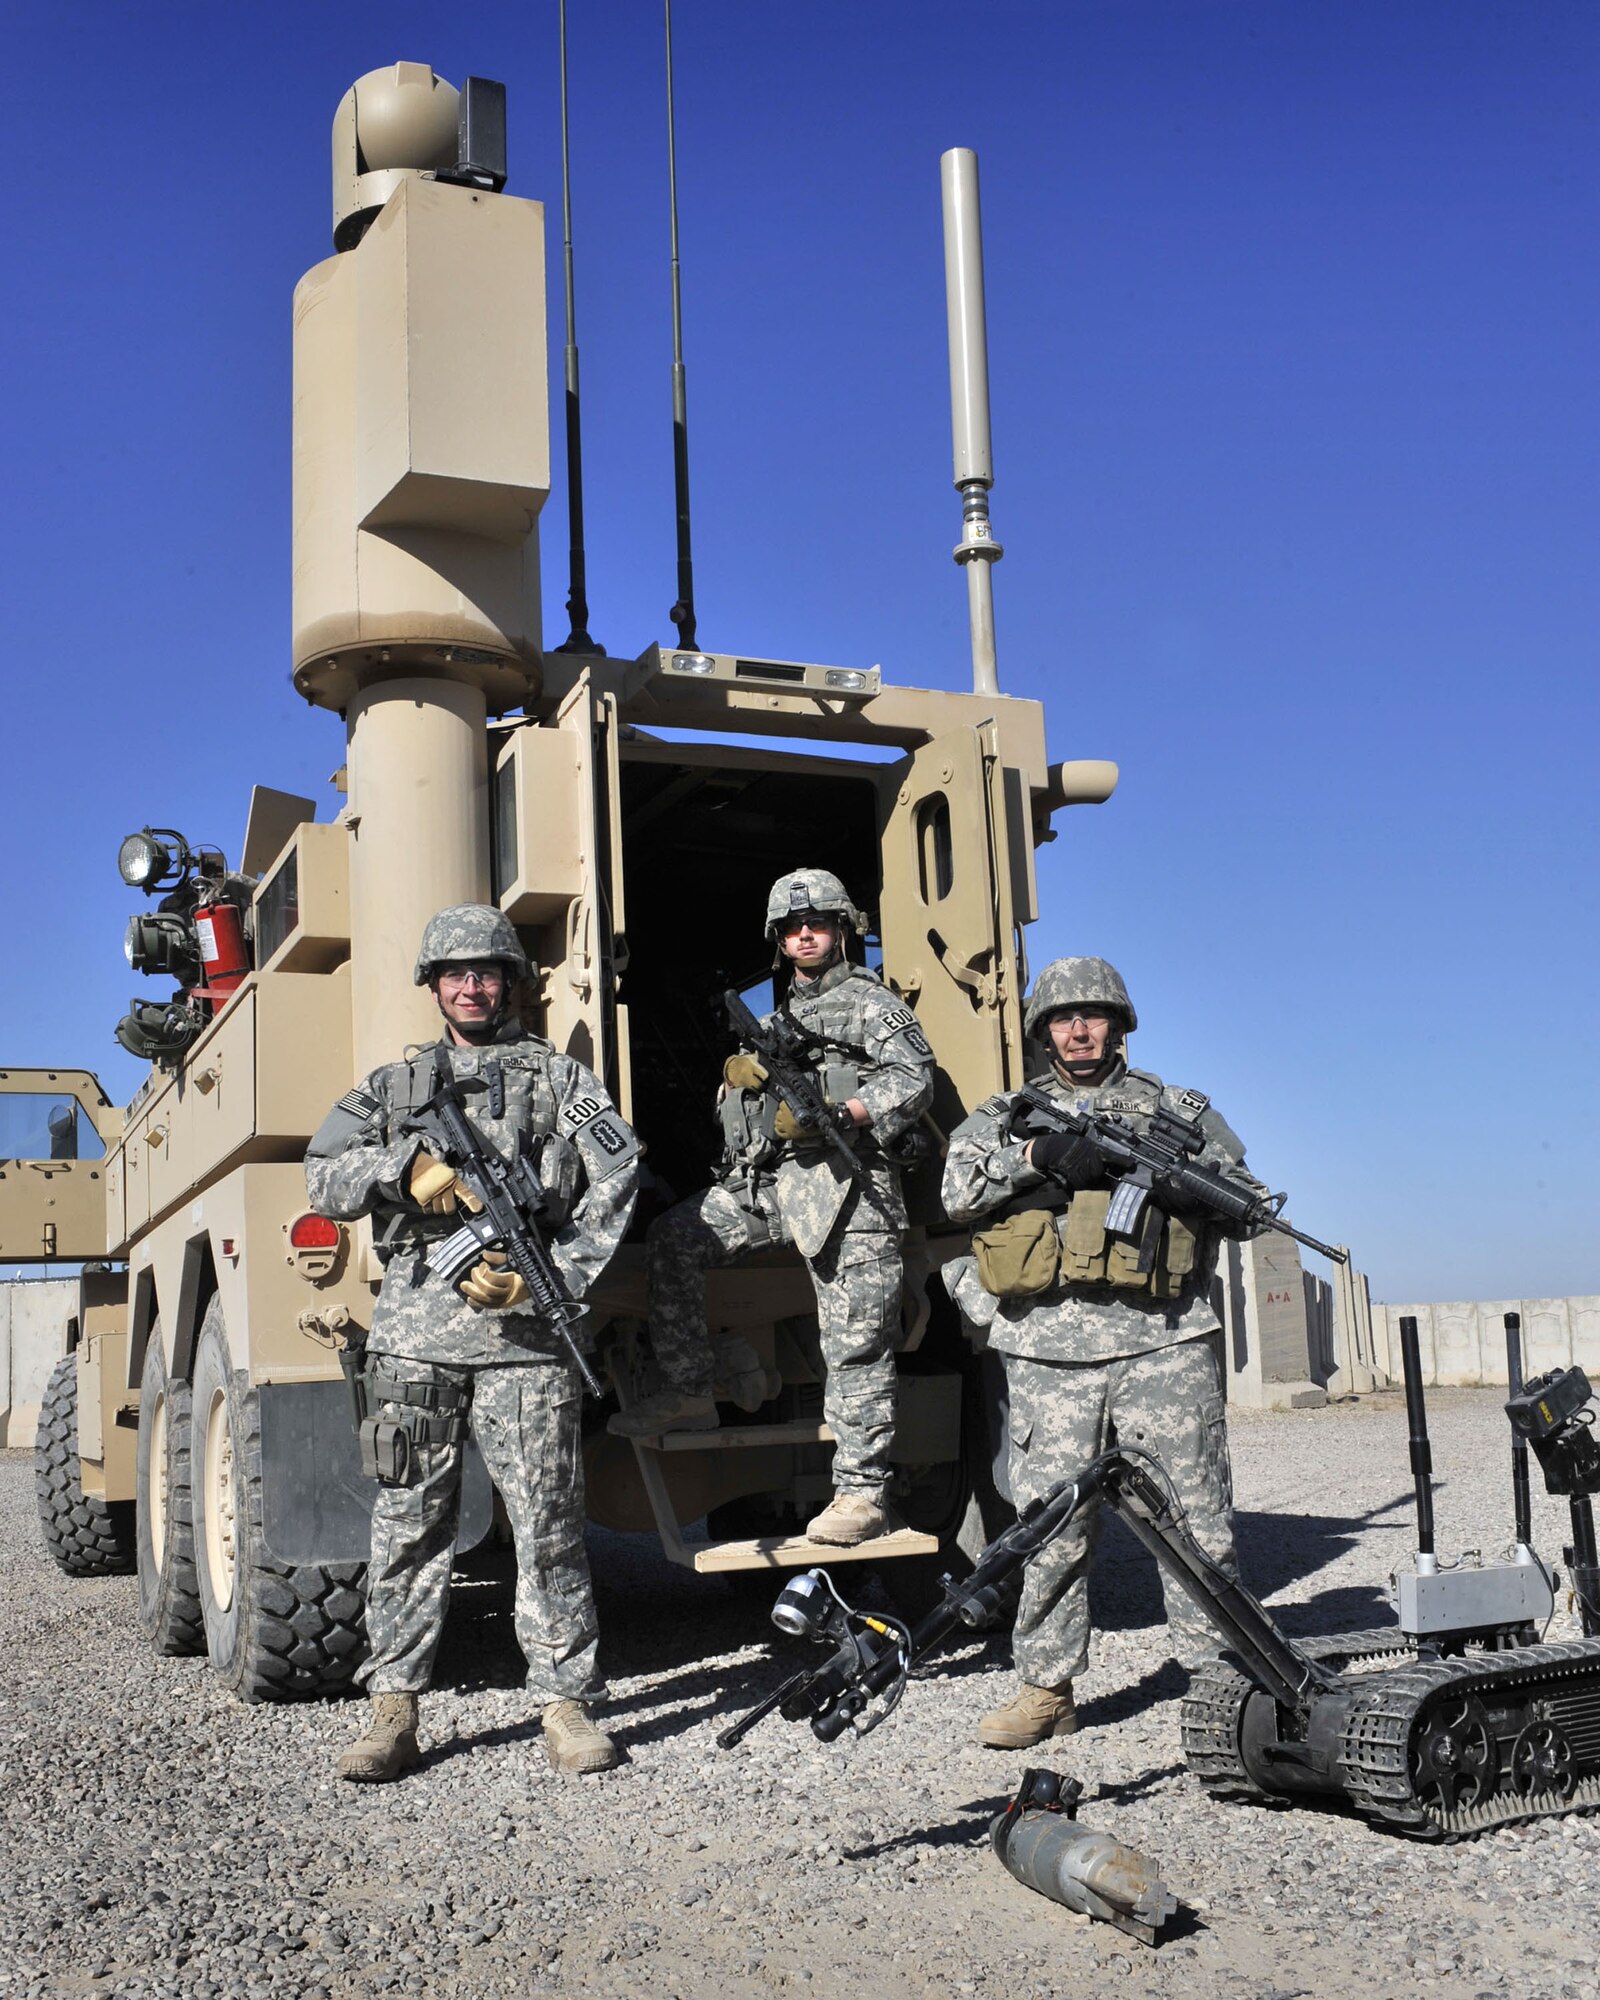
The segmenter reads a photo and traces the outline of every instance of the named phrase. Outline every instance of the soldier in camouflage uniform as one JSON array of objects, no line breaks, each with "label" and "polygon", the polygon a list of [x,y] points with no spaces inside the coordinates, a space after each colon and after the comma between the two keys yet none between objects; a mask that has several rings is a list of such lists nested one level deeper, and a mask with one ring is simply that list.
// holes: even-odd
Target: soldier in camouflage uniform
[{"label": "soldier in camouflage uniform", "polygon": [[[987,1099],[952,1135],[943,1183],[943,1201],[952,1220],[975,1223],[974,1255],[945,1268],[946,1282],[964,1314],[1002,1356],[1009,1390],[1011,1493],[1020,1508],[1119,1438],[1160,1457],[1202,1549],[1235,1574],[1224,1398],[1210,1336],[1219,1326],[1207,1295],[1219,1243],[1216,1227],[1163,1201],[1158,1177],[1159,1253],[1143,1275],[1136,1251],[1105,1228],[1111,1181],[1091,1141],[1057,1133],[1019,1142],[1011,1133],[1012,1094]],[[1041,1040],[1049,1065],[1035,1085],[1068,1109],[1117,1115],[1142,1131],[1161,1107],[1199,1124],[1205,1145],[1195,1158],[1255,1193],[1267,1192],[1243,1166],[1243,1146],[1205,1097],[1126,1066],[1123,1038],[1138,1022],[1121,976],[1103,960],[1057,959],[1042,970],[1026,1011],[1025,1031]],[[1010,1703],[981,1719],[979,1740],[994,1747],[1026,1747],[1077,1728],[1071,1683],[1087,1664],[1087,1576],[1095,1523],[1091,1508],[1026,1568],[1013,1652],[1022,1686]],[[1173,1651],[1191,1665],[1215,1646],[1207,1622],[1162,1571]]]},{"label": "soldier in camouflage uniform", "polygon": [[715,1362],[707,1326],[705,1272],[761,1247],[793,1243],[805,1260],[816,1292],[822,1353],[826,1364],[825,1417],[835,1436],[834,1496],[806,1531],[813,1540],[849,1546],[885,1532],[896,1397],[895,1343],[899,1325],[905,1208],[892,1147],[919,1120],[933,1093],[933,1054],[912,1013],[873,971],[847,960],[846,941],[864,926],[840,881],[826,870],[800,869],[778,879],[768,897],[766,933],[794,977],[780,1008],[814,1037],[810,1057],[837,1124],[861,1164],[855,1174],[820,1133],[801,1128],[769,1090],[767,1070],[748,1051],[729,1058],[720,1101],[728,1165],[721,1181],[678,1204],[653,1225],[646,1240],[652,1341],[667,1386],[610,1421],[613,1432],[633,1436],[716,1427]]},{"label": "soldier in camouflage uniform", "polygon": [[439,912],[425,929],[414,978],[434,991],[446,1028],[442,1039],[376,1071],[337,1105],[312,1140],[305,1164],[312,1208],[338,1220],[373,1214],[375,1243],[385,1268],[366,1348],[364,1451],[379,1469],[367,1587],[369,1730],[339,1761],[340,1776],[359,1781],[388,1780],[417,1758],[418,1695],[428,1684],[446,1609],[459,1508],[462,1451],[468,1419],[510,1520],[519,1565],[514,1618],[551,1760],[559,1771],[603,1770],[618,1760],[615,1746],[591,1721],[586,1704],[604,1692],[596,1673],[597,1623],[584,1545],[580,1378],[559,1336],[524,1306],[527,1286],[499,1252],[490,1252],[456,1283],[437,1275],[424,1261],[430,1244],[451,1233],[474,1196],[403,1124],[446,1076],[481,1078],[485,1089],[467,1099],[467,1115],[486,1143],[508,1159],[525,1146],[551,1201],[549,1253],[574,1297],[581,1299],[611,1258],[633,1211],[639,1146],[592,1072],[522,1027],[510,1005],[512,984],[530,970],[514,928],[499,910],[464,904]]}]

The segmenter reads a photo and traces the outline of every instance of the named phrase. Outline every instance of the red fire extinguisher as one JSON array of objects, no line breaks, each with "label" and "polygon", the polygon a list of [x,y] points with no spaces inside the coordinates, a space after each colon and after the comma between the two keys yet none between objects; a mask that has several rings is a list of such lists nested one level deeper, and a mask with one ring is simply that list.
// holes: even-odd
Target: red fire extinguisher
[{"label": "red fire extinguisher", "polygon": [[236,906],[226,902],[196,906],[194,920],[202,958],[203,985],[193,990],[220,1009],[246,977],[250,968],[240,914]]}]

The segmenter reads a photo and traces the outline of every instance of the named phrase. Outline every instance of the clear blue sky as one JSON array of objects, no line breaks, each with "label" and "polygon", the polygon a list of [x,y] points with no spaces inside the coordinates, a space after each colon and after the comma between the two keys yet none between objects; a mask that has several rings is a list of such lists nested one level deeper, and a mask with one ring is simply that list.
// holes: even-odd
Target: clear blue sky
[{"label": "clear blue sky", "polygon": [[[1349,1242],[1387,1300],[1598,1292],[1596,1020],[1597,243],[1600,11],[1586,5],[1218,0],[772,6],[679,0],[676,23],[685,309],[701,636],[708,645],[883,668],[897,682],[959,687],[970,672],[950,468],[937,159],[954,143],[980,152],[988,265],[1002,685],[1047,702],[1052,756],[1111,755],[1125,775],[1109,806],[1067,814],[1045,854],[1033,958],[1098,951],[1123,966],[1143,1017],[1133,1059],[1213,1095],[1304,1227]],[[7,859],[0,894],[15,967],[0,1001],[0,1063],[87,1063],[121,1099],[142,1073],[110,1040],[136,979],[125,968],[117,841],[149,819],[238,850],[249,782],[318,793],[343,753],[340,727],[289,687],[289,302],[295,279],[328,251],[328,120],[357,74],[398,57],[507,81],[513,191],[560,203],[555,6],[61,4],[12,21],[3,359]],[[572,81],[593,632],[616,653],[667,635],[673,583],[661,11],[644,0],[572,0]],[[565,510],[559,489],[545,514],[546,623],[564,633]],[[553,352],[562,315],[558,253],[550,266]]]}]

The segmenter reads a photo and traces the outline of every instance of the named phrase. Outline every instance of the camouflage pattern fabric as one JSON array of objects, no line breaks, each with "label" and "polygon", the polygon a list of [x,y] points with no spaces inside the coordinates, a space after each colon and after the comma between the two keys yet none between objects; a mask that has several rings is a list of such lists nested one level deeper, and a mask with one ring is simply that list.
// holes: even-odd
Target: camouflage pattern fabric
[{"label": "camouflage pattern fabric", "polygon": [[[1065,1478],[1116,1439],[1159,1456],[1200,1546],[1233,1576],[1237,1574],[1232,1535],[1232,1488],[1223,1395],[1212,1345],[1200,1338],[1099,1365],[1044,1362],[1007,1354],[1011,1488],[1019,1508]],[[1060,1688],[1083,1673],[1088,1661],[1089,1612],[1087,1579],[1097,1524],[1096,1502],[1026,1568],[1013,1641],[1015,1665],[1022,1680],[1039,1687]],[[1182,1590],[1161,1571],[1173,1655],[1190,1667],[1217,1649],[1215,1630]]]},{"label": "camouflage pattern fabric", "polygon": [[869,969],[842,962],[814,980],[795,979],[785,1008],[794,1020],[824,1043],[814,1065],[825,1076],[831,1066],[855,1067],[853,1095],[865,1106],[872,1124],[855,1142],[870,1171],[863,1186],[830,1146],[788,1147],[775,1168],[776,1199],[796,1245],[807,1258],[819,1253],[836,1225],[862,1234],[903,1231],[907,1220],[898,1171],[876,1154],[878,1144],[889,1144],[916,1123],[932,1098],[934,1055],[912,1011]]},{"label": "camouflage pattern fabric", "polygon": [[[523,1365],[463,1369],[405,1360],[387,1360],[385,1370],[405,1382],[472,1386],[471,1424],[491,1477],[505,1502],[519,1565],[514,1610],[516,1636],[528,1663],[527,1687],[537,1707],[559,1699],[591,1700],[605,1693],[596,1671],[598,1627],[583,1537],[585,1510],[581,1441],[581,1384],[570,1362],[555,1359]],[[373,1694],[426,1690],[447,1606],[459,1503],[462,1445],[417,1445],[417,1484],[380,1488],[373,1512],[371,1555],[367,1575],[367,1625],[371,1654],[361,1674]],[[403,1417],[402,1406],[385,1402],[378,1409],[387,1420]]]},{"label": "camouflage pattern fabric", "polygon": [[715,1365],[706,1320],[704,1272],[765,1243],[793,1243],[807,1262],[816,1292],[826,1374],[825,1411],[838,1441],[833,1468],[836,1487],[879,1494],[888,1480],[895,1405],[894,1346],[898,1335],[905,1208],[898,1171],[878,1150],[915,1124],[932,1098],[934,1056],[912,1012],[867,968],[840,962],[815,980],[795,979],[786,1010],[821,1042],[813,1063],[825,1083],[831,1070],[852,1073],[847,1094],[860,1100],[872,1120],[853,1141],[865,1171],[856,1177],[829,1146],[787,1146],[774,1165],[731,1165],[720,1184],[684,1201],[653,1225],[648,1240],[651,1337],[666,1380],[688,1393],[709,1394]]},{"label": "camouflage pattern fabric", "polygon": [[[826,1366],[823,1412],[836,1440],[832,1472],[835,1489],[880,1496],[889,1480],[896,1407],[895,1341],[898,1333],[902,1269],[899,1230],[850,1227],[863,1211],[875,1221],[870,1204],[855,1197],[821,1250],[805,1257],[817,1299],[821,1349]],[[688,1394],[711,1396],[716,1368],[706,1318],[705,1271],[731,1263],[751,1249],[794,1240],[771,1184],[759,1190],[756,1214],[744,1210],[727,1187],[713,1186],[683,1201],[654,1222],[647,1237],[647,1264],[653,1349],[667,1382]]]},{"label": "camouflage pattern fabric", "polygon": [[[341,1221],[373,1213],[399,1225],[370,1328],[368,1352],[466,1367],[563,1354],[559,1337],[526,1310],[479,1310],[425,1265],[427,1247],[456,1228],[455,1216],[426,1216],[405,1193],[406,1174],[423,1141],[400,1131],[404,1118],[431,1090],[433,1051],[424,1049],[402,1062],[383,1066],[339,1102],[312,1140],[305,1162],[311,1208]],[[468,1116],[487,1144],[509,1160],[526,1135],[542,1181],[570,1215],[549,1237],[550,1254],[575,1297],[582,1298],[614,1254],[631,1215],[637,1188],[638,1143],[591,1070],[510,1023],[499,1039],[481,1047],[451,1046],[446,1055],[456,1077],[483,1076],[492,1087],[468,1098]]]},{"label": "camouflage pattern fabric", "polygon": [[414,971],[414,982],[418,987],[427,984],[436,968],[454,962],[498,960],[516,976],[528,976],[530,969],[524,948],[509,918],[497,908],[479,903],[449,906],[431,917],[424,930]]},{"label": "camouflage pattern fabric", "polygon": [[1121,974],[1108,962],[1095,956],[1053,959],[1041,971],[1025,1006],[1024,1034],[1045,1036],[1045,1025],[1052,1013],[1089,1007],[1122,1016],[1121,1033],[1137,1029],[1138,1017]]},{"label": "camouflage pattern fabric", "polygon": [[[1081,1363],[1142,1354],[1214,1331],[1219,1324],[1208,1297],[1219,1238],[1207,1229],[1189,1291],[1169,1300],[1101,1284],[1066,1284],[1032,1298],[997,1300],[980,1290],[969,1258],[946,1267],[946,1281],[966,1317],[987,1332],[988,1344],[1004,1353],[1046,1361]],[[1014,1094],[1001,1094],[980,1105],[952,1134],[942,1184],[943,1203],[952,1221],[974,1222],[1033,1190],[1048,1198],[1053,1185],[1024,1159],[1025,1142],[1007,1136]],[[1066,1084],[1054,1070],[1033,1080],[1036,1087],[1070,1109],[1118,1115],[1142,1130],[1163,1104],[1188,1117],[1194,1096],[1117,1060],[1098,1085]],[[1225,1171],[1231,1181],[1260,1195],[1268,1191],[1244,1166],[1244,1146],[1220,1115],[1208,1106],[1199,1116],[1205,1143],[1197,1163]]]},{"label": "camouflage pattern fabric", "polygon": [[800,916],[808,911],[841,918],[860,934],[867,920],[852,902],[841,880],[832,872],[814,868],[801,868],[778,878],[769,890],[766,911],[766,934],[770,939],[788,916]]}]

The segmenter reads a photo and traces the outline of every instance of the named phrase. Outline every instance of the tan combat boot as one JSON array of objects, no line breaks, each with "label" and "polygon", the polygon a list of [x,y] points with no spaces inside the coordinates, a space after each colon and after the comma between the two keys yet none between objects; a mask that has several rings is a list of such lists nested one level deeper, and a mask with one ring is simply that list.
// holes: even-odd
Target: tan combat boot
[{"label": "tan combat boot", "polygon": [[1006,1749],[1030,1748],[1049,1738],[1075,1734],[1078,1722],[1070,1681],[1057,1691],[1023,1682],[1010,1702],[982,1717],[978,1726],[978,1741],[985,1746]]},{"label": "tan combat boot", "polygon": [[606,1429],[612,1434],[627,1437],[651,1436],[669,1432],[712,1430],[718,1428],[720,1420],[714,1399],[709,1396],[691,1395],[669,1387],[660,1390],[642,1399],[628,1410],[611,1415]]},{"label": "tan combat boot", "polygon": [[541,1715],[547,1753],[554,1768],[561,1774],[587,1774],[613,1768],[620,1760],[620,1754],[614,1742],[595,1725],[582,1702],[568,1699],[547,1704]]},{"label": "tan combat boot", "polygon": [[371,1694],[366,1733],[338,1757],[337,1774],[343,1779],[362,1783],[387,1782],[419,1761],[420,1752],[416,1733],[419,1713],[418,1697],[414,1693],[399,1692]]},{"label": "tan combat boot", "polygon": [[848,1491],[835,1495],[827,1507],[810,1522],[806,1530],[806,1540],[836,1546],[853,1546],[886,1533],[891,1525],[888,1510],[882,1503],[859,1491]]}]

